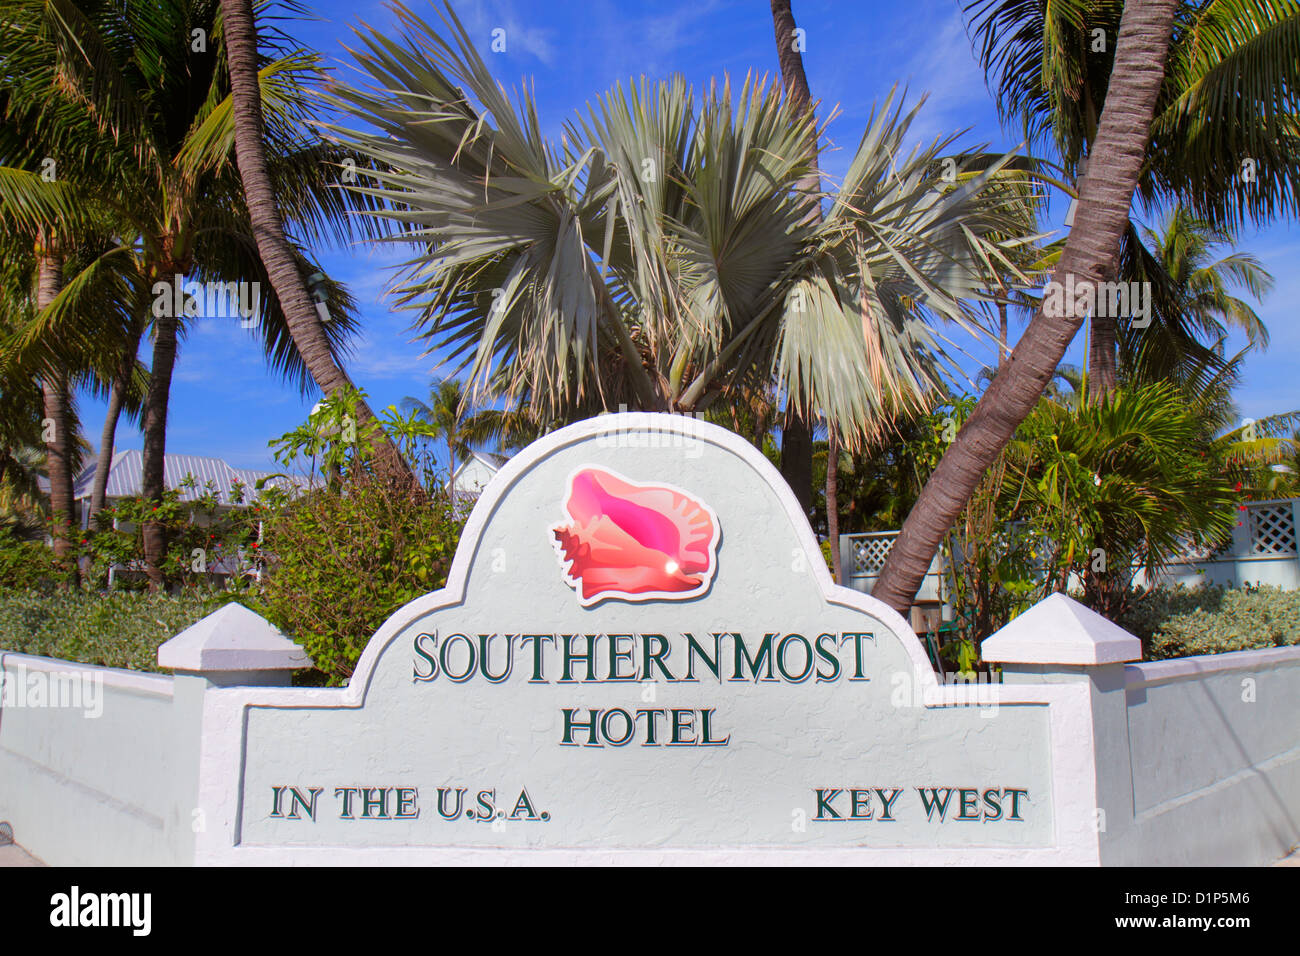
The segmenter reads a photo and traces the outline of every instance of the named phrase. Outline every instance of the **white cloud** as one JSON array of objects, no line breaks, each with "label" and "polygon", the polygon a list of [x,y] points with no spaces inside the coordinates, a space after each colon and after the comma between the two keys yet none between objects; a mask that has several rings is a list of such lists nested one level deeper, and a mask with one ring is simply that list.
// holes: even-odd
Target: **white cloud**
[{"label": "white cloud", "polygon": [[521,52],[549,67],[555,64],[556,51],[553,41],[555,31],[536,25],[538,18],[527,19],[519,14],[510,0],[476,0],[458,6],[457,11],[467,31],[485,57],[491,52],[496,30],[504,30],[505,55]]}]

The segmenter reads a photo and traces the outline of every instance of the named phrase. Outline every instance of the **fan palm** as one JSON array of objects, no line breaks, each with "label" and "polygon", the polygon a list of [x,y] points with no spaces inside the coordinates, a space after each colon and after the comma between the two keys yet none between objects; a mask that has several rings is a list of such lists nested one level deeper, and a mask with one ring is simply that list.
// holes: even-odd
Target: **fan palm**
[{"label": "fan palm", "polygon": [[824,219],[812,221],[798,187],[811,170],[807,143],[816,122],[762,82],[716,85],[698,95],[679,79],[612,90],[570,123],[558,147],[543,136],[530,92],[511,97],[494,81],[450,7],[442,17],[447,37],[398,4],[403,41],[366,29],[355,57],[374,85],[336,88],[334,101],[377,131],[335,129],[342,141],[374,161],[373,183],[358,188],[392,207],[383,214],[403,229],[398,239],[419,247],[395,288],[399,305],[413,310],[425,340],[467,372],[472,389],[497,383],[509,398],[527,393],[542,417],[561,416],[584,403],[605,409],[630,402],[658,410],[702,411],[731,389],[778,383],[797,403],[821,409],[851,446],[880,428],[898,409],[920,404],[937,388],[946,366],[937,319],[975,326],[967,300],[989,286],[990,263],[1007,263],[1007,250],[1026,240],[1027,210],[985,188],[1002,167],[996,163],[952,189],[936,176],[950,138],[907,152],[901,148],[914,114],[891,100],[874,113]]}]

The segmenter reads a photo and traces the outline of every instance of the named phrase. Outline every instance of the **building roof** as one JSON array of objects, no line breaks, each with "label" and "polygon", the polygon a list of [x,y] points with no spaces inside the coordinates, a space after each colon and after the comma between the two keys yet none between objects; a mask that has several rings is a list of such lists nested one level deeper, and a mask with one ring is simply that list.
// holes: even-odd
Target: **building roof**
[{"label": "building roof", "polygon": [[[283,476],[271,477],[274,473],[233,467],[220,458],[192,455],[166,454],[164,461],[164,483],[167,488],[178,490],[182,501],[194,501],[211,491],[222,506],[236,504],[231,496],[232,486],[236,481],[245,486],[244,502],[256,497],[255,482],[268,477],[266,485],[290,490],[299,487],[299,483]],[[142,495],[142,453],[139,449],[115,452],[111,463],[106,495],[110,499]],[[74,479],[74,498],[78,500],[91,497],[97,463],[91,460]],[[194,477],[194,487],[182,488],[181,484],[188,475]]]}]

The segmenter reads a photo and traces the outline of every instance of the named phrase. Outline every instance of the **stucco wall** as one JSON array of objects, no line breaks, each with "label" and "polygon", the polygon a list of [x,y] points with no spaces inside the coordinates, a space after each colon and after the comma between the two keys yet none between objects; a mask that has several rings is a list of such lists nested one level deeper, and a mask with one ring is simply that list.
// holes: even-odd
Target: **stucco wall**
[{"label": "stucco wall", "polygon": [[1189,865],[1194,864],[1251,865],[1279,859],[1300,841],[1300,648],[1291,647],[1127,665],[1124,669],[1125,728],[1132,785],[1125,787],[1117,765],[1100,768],[1128,798],[1128,805],[1110,808],[1102,844],[1103,864]]},{"label": "stucco wall", "polygon": [[[45,862],[54,865],[172,865],[192,862],[197,746],[195,717],[201,705],[201,690],[164,676],[76,664],[0,651],[0,670],[9,686],[0,715],[0,820],[11,822],[17,840]],[[52,706],[59,698],[42,692],[63,687],[62,706]]]},{"label": "stucco wall", "polygon": [[[54,864],[734,863],[851,864],[1255,864],[1281,858],[1300,837],[1300,648],[1125,666],[1141,652],[1137,639],[1061,594],[1043,601],[986,642],[986,656],[1004,663],[1007,683],[983,687],[941,686],[908,624],[881,602],[832,583],[811,530],[782,478],[751,445],[728,431],[677,417],[635,414],[589,420],[545,436],[506,465],[485,490],[467,524],[445,587],[398,609],[371,640],[347,688],[242,687],[285,665],[250,612],[224,609],[175,639],[196,655],[160,656],[186,674],[173,679],[6,654],[4,674],[69,674],[98,686],[91,709],[7,704],[0,712],[0,815],[34,854]],[[708,587],[676,599],[581,602],[552,545],[572,476],[595,465],[708,506],[721,530]],[[578,679],[547,677],[535,656],[492,677],[445,656],[435,677],[433,651],[522,635],[604,637],[610,673]],[[813,677],[810,658],[774,675],[682,671],[685,636],[724,635],[735,644],[783,634],[828,637],[833,648]],[[716,715],[717,738],[602,743],[566,740],[571,714],[647,706]],[[1025,796],[1026,813],[931,818],[920,806],[920,787],[968,793],[998,788]],[[873,792],[876,786],[901,792],[897,816],[822,815],[822,795]],[[420,793],[419,814],[349,814],[339,797],[360,791]],[[661,640],[660,671],[642,657],[639,675],[614,676],[614,638]],[[505,797],[475,814],[442,814],[438,794],[460,791]],[[841,665],[823,680],[820,667],[837,656]]]}]

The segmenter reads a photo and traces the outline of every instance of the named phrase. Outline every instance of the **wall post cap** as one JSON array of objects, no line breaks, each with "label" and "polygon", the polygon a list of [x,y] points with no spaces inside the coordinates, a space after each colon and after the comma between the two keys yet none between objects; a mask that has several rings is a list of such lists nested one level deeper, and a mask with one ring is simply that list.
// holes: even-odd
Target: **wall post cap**
[{"label": "wall post cap", "polygon": [[258,614],[237,603],[230,603],[203,618],[160,646],[157,656],[159,666],[177,671],[194,672],[235,672],[295,670],[312,666],[312,660],[304,651]]},{"label": "wall post cap", "polygon": [[1013,620],[982,643],[981,656],[985,661],[1007,663],[1079,665],[1099,665],[1141,660],[1142,647],[1139,639],[1104,617],[1062,593],[1056,593],[1043,600]]}]

